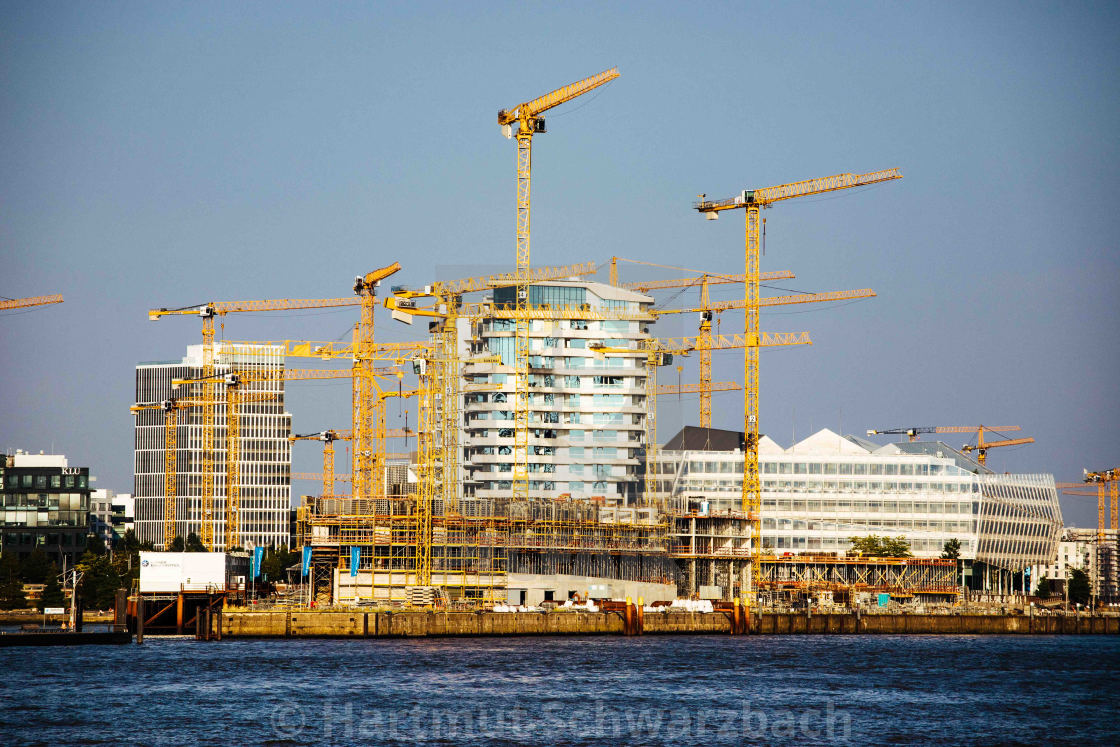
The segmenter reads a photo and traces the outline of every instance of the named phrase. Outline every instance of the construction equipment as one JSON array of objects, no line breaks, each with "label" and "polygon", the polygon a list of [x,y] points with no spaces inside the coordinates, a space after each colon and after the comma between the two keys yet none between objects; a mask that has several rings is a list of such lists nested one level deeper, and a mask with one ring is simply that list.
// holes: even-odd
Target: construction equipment
[{"label": "construction equipment", "polygon": [[[611,285],[643,293],[670,288],[685,288],[698,286],[705,280],[710,285],[743,283],[746,279],[746,274],[719,274],[701,270],[612,256],[609,263],[609,281]],[[620,281],[617,264],[619,261],[634,264],[693,273],[695,277],[629,282],[624,283]],[[765,281],[795,278],[795,274],[789,271],[773,271],[760,274],[760,281]]]},{"label": "construction equipment", "polygon": [[51,295],[21,298],[13,299],[4,297],[0,299],[0,311],[19,309],[59,303],[63,303],[63,295]]},{"label": "construction equipment", "polygon": [[[159,402],[141,403],[134,405],[129,409],[134,413],[153,410],[162,410],[165,414],[164,426],[165,434],[164,487],[165,497],[163,523],[164,527],[164,549],[170,548],[171,543],[179,534],[177,524],[178,472],[178,439],[179,411],[203,406],[203,401],[199,399],[172,397]],[[272,398],[272,393],[258,393],[249,397],[245,401],[266,401]],[[212,525],[209,534],[213,536]],[[234,520],[239,522],[239,515]]]},{"label": "construction equipment", "polygon": [[334,469],[334,441],[340,439],[336,430],[325,430],[317,433],[289,436],[289,441],[308,440],[317,440],[323,443],[323,469],[321,476],[323,483],[322,496],[330,496],[334,495],[335,474]]},{"label": "construction equipment", "polygon": [[[463,304],[462,294],[513,286],[517,281],[516,272],[448,281],[437,281],[420,289],[397,286],[392,289],[394,295],[383,302],[396,320],[411,324],[416,316],[440,320],[431,329],[437,337],[435,342],[440,352],[430,361],[441,367],[439,372],[432,372],[430,379],[442,386],[439,399],[440,425],[438,447],[424,453],[439,454],[439,463],[424,471],[427,476],[440,484],[439,492],[448,507],[458,506],[460,373],[458,319],[462,317],[475,319],[491,313],[493,303]],[[527,277],[531,282],[592,274],[598,269],[594,262],[556,267],[529,268]],[[432,306],[416,306],[416,299],[434,298]]]},{"label": "construction equipment", "polygon": [[[351,370],[309,369],[284,369],[277,371],[262,370],[234,371],[214,375],[212,383],[224,383],[226,407],[226,522],[225,549],[241,546],[240,527],[240,494],[241,490],[240,463],[240,406],[242,401],[261,401],[272,398],[268,393],[258,393],[254,399],[247,399],[242,393],[242,386],[246,384],[318,379],[351,378]],[[171,386],[173,390],[185,385],[201,385],[209,381],[201,377],[185,379],[172,379]],[[234,357],[243,350],[227,349],[223,344],[221,352]]]},{"label": "construction equipment", "polygon": [[[709,292],[708,276],[703,276],[700,284],[701,298],[699,307],[693,308],[653,310],[655,316],[684,313],[701,313],[699,336],[700,345],[696,348],[700,354],[700,412],[699,425],[703,428],[711,428],[711,389],[712,363],[711,352],[713,315],[727,310],[745,308],[746,302],[742,299],[714,303],[710,301]],[[775,296],[759,299],[759,306],[774,306],[869,298],[877,295],[870,289]]]},{"label": "construction equipment", "polygon": [[672,385],[658,384],[656,390],[656,395],[659,396],[675,394],[711,393],[715,392],[736,391],[741,390],[741,385],[735,382],[714,382],[706,386],[703,384],[684,384]]},{"label": "construction equipment", "polygon": [[960,448],[963,453],[969,453],[973,451],[977,453],[978,461],[981,466],[986,466],[986,462],[987,450],[991,448],[1029,444],[1036,442],[1033,437],[1010,439],[1006,439],[992,442],[990,441],[986,442],[984,437],[985,431],[993,431],[996,429],[979,426],[974,430],[977,434],[977,444],[966,444]]},{"label": "construction equipment", "polygon": [[[654,395],[646,397],[646,451],[645,480],[643,500],[648,505],[652,502],[656,489],[657,438],[656,431],[656,395],[660,393],[656,382],[657,366],[671,364],[674,355],[686,355],[698,349],[706,350],[739,348],[746,347],[746,337],[741,335],[731,337],[720,335],[715,338],[645,338],[640,349],[607,346],[600,342],[589,342],[588,348],[600,354],[631,355],[641,355],[645,357],[646,375],[646,391]],[[763,333],[758,344],[764,347],[807,344],[812,344],[807,332],[800,333]],[[707,387],[710,392],[712,387],[709,381]]]},{"label": "construction equipment", "polygon": [[1120,492],[1117,487],[1120,480],[1120,467],[1111,470],[1095,471],[1083,470],[1083,481],[1079,483],[1057,483],[1056,488],[1065,495],[1097,497],[1096,566],[1096,576],[1093,580],[1094,594],[1099,598],[1103,589],[1115,589],[1115,557],[1116,547],[1109,548],[1107,532],[1111,530],[1113,534],[1113,543],[1120,534]]},{"label": "construction equipment", "polygon": [[1027,444],[1034,443],[1033,437],[1014,439],[1006,439],[999,441],[985,441],[985,432],[992,433],[1003,431],[1019,431],[1021,426],[1000,426],[996,427],[979,425],[981,426],[954,426],[920,427],[882,429],[867,429],[867,436],[880,435],[906,435],[912,443],[920,438],[920,434],[945,433],[975,433],[978,441],[975,445],[966,444],[960,448],[963,453],[977,452],[978,461],[981,466],[986,466],[987,449],[992,448]]},{"label": "construction equipment", "polygon": [[[543,112],[591,91],[619,77],[616,67],[595,75],[509,109],[499,111],[497,120],[507,138],[516,137],[517,145],[516,291],[515,396],[515,436],[512,473],[512,496],[514,500],[525,500],[528,496],[529,372],[529,318],[524,314],[529,310],[531,197],[531,151],[533,135],[546,132]],[[512,129],[514,122],[518,126],[515,134]]]},{"label": "construction equipment", "polygon": [[745,213],[745,331],[748,338],[744,359],[744,416],[745,452],[741,507],[751,517],[752,535],[751,577],[746,586],[748,601],[751,606],[757,605],[756,579],[760,576],[761,525],[760,509],[761,487],[758,469],[759,409],[759,361],[757,344],[760,337],[759,315],[760,305],[760,211],[780,201],[878,183],[901,178],[897,168],[858,175],[844,174],[758,189],[744,190],[736,197],[713,201],[702,195],[694,207],[709,219],[718,219],[720,211],[742,209]]},{"label": "construction equipment", "polygon": [[[966,426],[968,427],[954,426],[950,427],[919,427],[866,430],[867,436],[880,435],[907,435],[911,443],[919,440],[921,434],[947,433],[963,433],[978,432],[981,427]],[[987,426],[981,426],[986,431],[1020,431],[1020,426],[1001,426],[997,427]]]},{"label": "construction equipment", "polygon": [[374,315],[376,304],[376,289],[382,281],[399,271],[401,267],[399,263],[395,263],[355,278],[354,292],[361,301],[361,318],[354,332],[354,345],[355,357],[352,396],[353,439],[352,458],[353,492],[356,498],[369,498],[374,493],[377,476],[376,452],[377,448],[376,395],[378,391],[373,358],[375,352]]},{"label": "construction equipment", "polygon": [[159,408],[165,412],[165,501],[163,518],[164,528],[164,548],[168,550],[178,533],[177,526],[177,485],[178,477],[177,460],[178,410],[192,405],[180,402],[172,397],[159,403],[149,403],[135,405],[129,409],[134,412]]},{"label": "construction equipment", "polygon": [[[362,378],[361,394],[355,393],[352,410],[353,424],[352,434],[362,433],[364,446],[359,446],[356,436],[352,457],[352,464],[365,466],[364,471],[352,470],[353,494],[356,498],[369,498],[377,485],[377,454],[384,452],[379,431],[377,413],[380,400],[371,392],[380,392],[376,383],[377,377],[388,375],[384,369],[373,368],[373,363],[386,363],[396,366],[423,367],[436,355],[431,345],[417,342],[393,343],[373,343],[371,334],[373,295],[371,283],[377,283],[369,275],[362,279],[362,291],[366,300],[363,306],[363,321],[356,325],[352,343],[283,340],[275,342],[240,342],[227,344],[251,346],[276,345],[285,357],[314,358],[323,360],[348,359],[355,363],[355,379]],[[357,367],[364,362],[366,366],[359,371]],[[367,453],[358,455],[359,448]]]},{"label": "construction equipment", "polygon": [[1120,516],[1120,507],[1118,507],[1118,481],[1120,481],[1120,468],[1096,472],[1084,470],[1084,483],[1096,485],[1098,499],[1098,538],[1103,542],[1105,529],[1105,499],[1106,491],[1111,495],[1111,521],[1109,526],[1114,531],[1118,529]]},{"label": "construction equipment", "polygon": [[154,321],[169,315],[198,315],[203,321],[201,396],[203,418],[202,429],[203,442],[202,449],[203,474],[202,479],[202,526],[201,541],[208,551],[213,550],[214,540],[213,531],[214,481],[213,469],[214,429],[214,390],[215,380],[214,357],[215,317],[233,313],[275,311],[357,305],[353,298],[334,298],[330,299],[283,299],[229,302],[215,302],[173,309],[163,308],[149,310],[149,319]]}]

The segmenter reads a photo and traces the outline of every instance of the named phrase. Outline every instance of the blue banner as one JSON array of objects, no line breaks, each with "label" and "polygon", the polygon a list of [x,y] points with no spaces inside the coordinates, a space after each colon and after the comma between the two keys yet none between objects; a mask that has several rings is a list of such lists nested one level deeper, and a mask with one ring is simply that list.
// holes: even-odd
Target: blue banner
[{"label": "blue banner", "polygon": [[355,578],[358,574],[360,559],[360,547],[356,546],[352,546],[350,556],[350,576]]},{"label": "blue banner", "polygon": [[251,558],[252,574],[252,578],[256,579],[260,577],[264,551],[264,546],[253,548],[253,554]]},{"label": "blue banner", "polygon": [[309,574],[312,547],[308,546],[304,546],[302,549],[302,562],[301,575],[305,577]]}]

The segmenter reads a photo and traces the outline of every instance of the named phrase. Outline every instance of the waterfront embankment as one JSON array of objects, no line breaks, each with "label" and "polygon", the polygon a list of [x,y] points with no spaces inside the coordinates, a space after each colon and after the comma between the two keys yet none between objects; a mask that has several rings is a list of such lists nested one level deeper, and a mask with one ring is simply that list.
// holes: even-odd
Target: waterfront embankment
[{"label": "waterfront embankment", "polygon": [[[625,616],[616,612],[524,612],[518,613],[415,611],[233,611],[214,616],[213,625],[223,638],[393,638],[549,635],[625,635]],[[1120,616],[1058,615],[791,613],[765,613],[751,618],[750,633],[763,635],[808,634],[1073,634],[1120,635]],[[672,612],[644,614],[639,634],[730,634],[733,626],[732,616],[721,612],[706,613]]]}]

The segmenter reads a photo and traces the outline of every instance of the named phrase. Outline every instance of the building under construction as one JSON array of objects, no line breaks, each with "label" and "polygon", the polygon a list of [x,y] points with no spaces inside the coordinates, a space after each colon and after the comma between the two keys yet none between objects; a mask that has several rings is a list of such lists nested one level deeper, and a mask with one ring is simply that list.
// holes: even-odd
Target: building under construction
[{"label": "building under construction", "polygon": [[[472,515],[446,510],[440,501],[433,505],[428,528],[415,499],[377,500],[310,498],[298,512],[299,543],[312,548],[310,576],[314,595],[320,602],[389,604],[415,602],[415,594],[436,593],[452,604],[474,605],[511,602],[511,590],[527,593],[513,602],[567,600],[574,593],[584,597],[605,581],[627,583],[646,591],[651,599],[675,597],[675,568],[669,558],[668,525],[656,510],[608,507],[585,501],[525,501],[472,507]],[[576,586],[560,597],[553,578],[571,576]],[[430,532],[430,541],[423,541],[423,532]]]}]

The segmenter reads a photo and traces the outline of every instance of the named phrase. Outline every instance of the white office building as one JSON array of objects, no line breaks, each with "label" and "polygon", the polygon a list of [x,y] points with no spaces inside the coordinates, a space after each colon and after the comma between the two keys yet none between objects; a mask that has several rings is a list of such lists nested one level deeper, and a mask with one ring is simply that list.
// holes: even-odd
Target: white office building
[{"label": "white office building", "polygon": [[[907,442],[881,445],[853,436],[842,437],[826,428],[786,449],[763,435],[759,448],[763,545],[778,554],[846,553],[852,536],[904,536],[916,558],[937,558],[950,540],[960,541],[960,559],[986,564],[995,575],[982,581],[985,589],[1001,583],[1006,587],[1029,566],[1052,561],[1063,525],[1053,476],[1040,474],[995,474],[942,442]],[[672,509],[683,512],[719,512],[740,510],[743,455],[738,449],[728,449],[728,438],[717,439],[722,451],[705,448],[712,439],[702,428],[686,428],[659,453],[660,498]]]},{"label": "white office building", "polygon": [[[649,321],[567,319],[530,322],[529,493],[535,499],[594,499],[606,502],[631,502],[637,497],[645,439],[646,381],[645,354],[637,349],[649,333]],[[511,320],[485,318],[460,325],[463,358],[498,355],[502,362],[465,365],[464,384],[497,384],[499,390],[468,393],[464,397],[462,438],[465,513],[472,502],[508,498],[512,487],[515,379],[515,323]],[[557,281],[536,283],[530,287],[529,306],[638,313],[649,309],[654,300],[648,296],[597,282]],[[494,303],[514,305],[514,287],[494,290]],[[606,354],[594,351],[595,344],[635,352]]]},{"label": "white office building", "polygon": [[[290,453],[291,415],[284,410],[284,378],[280,375],[268,381],[247,381],[240,386],[239,431],[240,526],[242,547],[289,544],[289,512],[291,504]],[[134,504],[137,538],[164,546],[165,470],[165,414],[160,408],[135,412]],[[177,449],[176,523],[179,535],[185,538],[192,532],[201,536],[203,469],[202,411],[199,406],[178,410]],[[145,362],[136,367],[136,403],[155,403],[188,393],[181,388],[172,393],[172,380],[198,378],[202,373],[202,345],[190,346],[182,361]],[[213,472],[214,476],[214,551],[226,550],[226,506],[227,404],[225,385],[220,382],[213,386],[214,402]],[[280,348],[273,346],[239,347],[237,351],[223,351],[219,343],[214,368],[219,375],[235,371],[281,374],[285,360]]]}]

